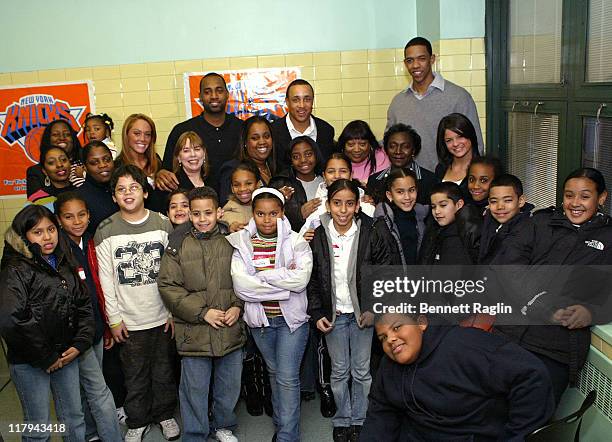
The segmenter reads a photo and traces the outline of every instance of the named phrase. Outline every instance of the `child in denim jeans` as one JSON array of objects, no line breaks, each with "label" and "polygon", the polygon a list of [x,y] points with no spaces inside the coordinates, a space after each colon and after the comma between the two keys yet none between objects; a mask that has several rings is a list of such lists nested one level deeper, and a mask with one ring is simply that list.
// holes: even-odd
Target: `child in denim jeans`
[{"label": "child in denim jeans", "polygon": [[250,328],[255,342],[262,354],[269,372],[274,412],[273,418],[276,429],[274,440],[281,442],[293,442],[300,439],[300,366],[308,336],[308,324],[306,288],[312,269],[312,253],[306,241],[299,235],[291,230],[290,224],[283,211],[284,197],[280,191],[270,188],[260,188],[253,193],[253,218],[244,229],[227,237],[234,248],[231,269],[234,287],[238,297],[245,301],[245,322]]}]

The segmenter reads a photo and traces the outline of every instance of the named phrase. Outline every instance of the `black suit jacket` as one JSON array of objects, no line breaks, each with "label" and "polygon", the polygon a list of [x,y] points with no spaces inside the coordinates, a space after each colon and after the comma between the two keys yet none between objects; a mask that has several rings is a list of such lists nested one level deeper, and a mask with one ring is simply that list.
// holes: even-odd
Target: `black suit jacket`
[{"label": "black suit jacket", "polygon": [[[289,149],[289,145],[292,139],[289,132],[286,121],[287,115],[272,122],[272,133],[276,152],[277,170],[285,170],[291,167]],[[336,149],[334,141],[335,132],[333,126],[321,119],[313,116],[317,130],[317,137],[316,141],[320,149],[322,156],[322,163],[324,163],[327,159]]]}]

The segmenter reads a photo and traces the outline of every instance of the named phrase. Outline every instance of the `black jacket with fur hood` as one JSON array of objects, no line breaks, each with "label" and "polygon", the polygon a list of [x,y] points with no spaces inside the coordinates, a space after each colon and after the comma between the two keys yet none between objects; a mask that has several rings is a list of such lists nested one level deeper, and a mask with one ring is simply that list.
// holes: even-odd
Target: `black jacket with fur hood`
[{"label": "black jacket with fur hood", "polygon": [[[42,258],[39,245],[28,244],[10,227],[5,236],[5,245],[0,270],[0,333],[8,345],[7,360],[12,364],[26,363],[39,368],[46,369],[56,362],[60,355],[70,347],[75,347],[81,354],[91,346],[95,330],[91,299],[74,263],[63,251],[68,249],[58,245],[55,252],[57,259],[57,269],[55,269]],[[61,238],[59,244],[65,243],[65,239]]]}]

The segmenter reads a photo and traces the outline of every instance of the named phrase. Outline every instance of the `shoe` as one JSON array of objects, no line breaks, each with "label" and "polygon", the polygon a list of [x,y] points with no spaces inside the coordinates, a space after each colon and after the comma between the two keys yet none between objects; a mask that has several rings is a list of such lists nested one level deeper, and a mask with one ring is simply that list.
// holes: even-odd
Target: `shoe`
[{"label": "shoe", "polygon": [[238,440],[233,434],[231,430],[227,429],[220,429],[216,431],[215,436],[216,440],[220,442],[238,442]]},{"label": "shoe", "polygon": [[125,412],[124,407],[116,408],[117,418],[120,424],[125,426],[126,424],[126,422],[127,416]]},{"label": "shoe", "polygon": [[362,425],[352,425],[350,430],[350,434],[349,441],[352,442],[358,442],[360,433],[362,429]]},{"label": "shoe", "polygon": [[150,425],[147,425],[139,428],[129,429],[125,435],[125,437],[124,441],[127,442],[141,442],[143,439],[145,434],[147,434],[150,429]]},{"label": "shoe", "polygon": [[102,440],[98,437],[100,436],[94,436],[90,438],[89,437],[88,442],[95,442],[100,441]]},{"label": "shoe", "polygon": [[159,422],[160,428],[161,426],[162,433],[165,439],[170,441],[178,439],[180,435],[180,429],[177,422],[174,418],[172,418]]},{"label": "shoe", "polygon": [[314,400],[315,398],[315,394],[314,392],[306,391],[301,391],[300,396],[302,401],[308,402]]},{"label": "shoe", "polygon": [[351,428],[349,427],[334,427],[333,430],[333,441],[336,442],[348,442],[351,440],[349,439],[351,432]]},{"label": "shoe", "polygon": [[[253,355],[246,358],[243,363],[242,382],[242,394],[246,404],[247,412],[252,416],[258,416],[262,415],[264,411],[263,408],[262,387],[258,380],[258,370],[256,366],[257,362],[257,358]],[[212,407],[208,409],[212,411]]]},{"label": "shoe", "polygon": [[320,410],[323,417],[329,418],[334,416],[336,412],[336,405],[334,399],[332,390],[330,385],[326,385],[321,388],[320,395]]}]

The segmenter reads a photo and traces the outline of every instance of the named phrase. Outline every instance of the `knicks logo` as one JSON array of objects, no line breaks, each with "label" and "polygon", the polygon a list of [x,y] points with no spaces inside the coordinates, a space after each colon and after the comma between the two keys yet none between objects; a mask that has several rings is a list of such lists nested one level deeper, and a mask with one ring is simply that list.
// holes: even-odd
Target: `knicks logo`
[{"label": "knicks logo", "polygon": [[44,127],[54,120],[63,119],[78,133],[81,129],[78,119],[85,109],[86,106],[72,107],[65,101],[56,99],[52,95],[44,94],[33,94],[21,97],[18,102],[14,102],[6,107],[5,111],[0,113],[0,137],[9,145],[18,144],[23,150],[26,156],[33,162],[38,162],[40,141]]}]

